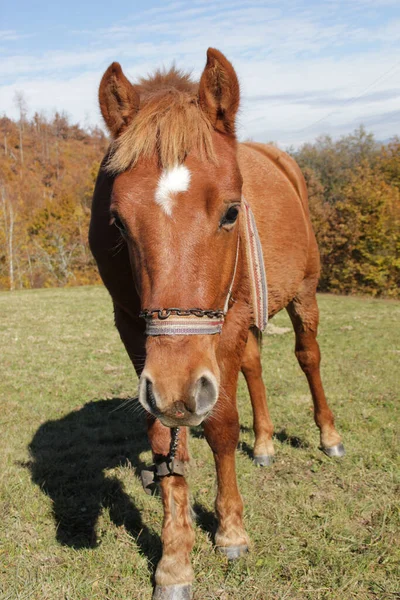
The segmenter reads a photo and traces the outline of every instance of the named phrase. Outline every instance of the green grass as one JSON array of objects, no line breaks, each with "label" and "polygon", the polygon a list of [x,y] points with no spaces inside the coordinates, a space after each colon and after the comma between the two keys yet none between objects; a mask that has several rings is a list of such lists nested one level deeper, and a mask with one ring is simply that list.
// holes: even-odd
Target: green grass
[{"label": "green grass", "polygon": [[[1,394],[0,399],[0,599],[63,600],[105,599],[132,600],[151,599],[151,579],[160,551],[162,512],[159,498],[145,496],[137,476],[143,463],[151,461],[141,415],[122,400],[134,394],[138,382],[113,325],[111,303],[104,289],[95,287],[0,293]],[[209,532],[214,526],[215,476],[211,453],[198,428],[191,438],[192,467],[190,481],[194,504],[199,515],[193,559],[196,576],[195,593],[196,600],[381,599],[400,598],[398,416],[400,337],[400,303],[367,299],[320,296],[320,337],[325,388],[348,453],[344,460],[330,460],[318,450],[318,433],[313,421],[307,384],[293,355],[293,333],[265,337],[263,359],[271,412],[275,427],[276,463],[269,469],[255,469],[248,455],[253,443],[250,403],[242,380],[238,394],[242,428],[237,460],[238,480],[245,504],[245,522],[252,541],[251,553],[245,559],[230,565],[214,552]],[[274,318],[274,325],[288,326],[286,312]]]}]

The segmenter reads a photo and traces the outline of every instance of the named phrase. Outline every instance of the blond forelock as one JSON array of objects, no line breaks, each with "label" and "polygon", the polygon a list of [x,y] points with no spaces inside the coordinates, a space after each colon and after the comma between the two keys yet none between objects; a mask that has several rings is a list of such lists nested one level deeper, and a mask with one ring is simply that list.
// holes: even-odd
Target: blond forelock
[{"label": "blond forelock", "polygon": [[134,166],[141,157],[148,158],[156,156],[162,168],[169,168],[182,163],[190,152],[196,151],[201,159],[216,160],[212,142],[212,126],[204,112],[199,108],[197,93],[197,84],[191,81],[190,77],[173,68],[167,73],[158,72],[148,80],[141,80],[137,87],[141,97],[140,109],[124,132],[112,143],[110,155],[107,165],[107,170],[114,174],[120,173]]}]

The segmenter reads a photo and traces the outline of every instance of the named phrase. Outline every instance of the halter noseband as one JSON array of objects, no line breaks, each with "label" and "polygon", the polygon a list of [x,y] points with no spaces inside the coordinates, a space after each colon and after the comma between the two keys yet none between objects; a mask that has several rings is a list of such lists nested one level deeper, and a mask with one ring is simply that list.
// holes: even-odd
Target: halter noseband
[{"label": "halter noseband", "polygon": [[221,332],[225,314],[222,310],[205,310],[197,308],[189,309],[170,308],[164,309],[143,310],[140,314],[141,317],[146,319],[146,334],[151,336],[168,335],[176,335],[215,334]]}]

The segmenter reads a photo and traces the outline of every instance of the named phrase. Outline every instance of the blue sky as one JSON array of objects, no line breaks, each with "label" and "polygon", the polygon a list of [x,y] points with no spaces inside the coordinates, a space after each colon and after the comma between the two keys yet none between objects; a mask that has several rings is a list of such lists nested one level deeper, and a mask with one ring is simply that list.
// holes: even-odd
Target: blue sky
[{"label": "blue sky", "polygon": [[130,2],[119,0],[111,10],[109,1],[30,2],[26,0],[4,3],[0,7],[0,112],[15,117],[14,95],[17,90],[24,92],[31,114],[36,110],[51,114],[55,109],[67,111],[73,120],[85,124],[101,123],[97,102],[97,89],[102,73],[113,60],[119,61],[128,77],[132,79],[173,62],[199,76],[204,65],[207,46],[214,46],[224,52],[234,65],[241,81],[242,100],[239,118],[239,136],[260,141],[276,141],[283,146],[300,144],[326,132],[336,136],[349,132],[362,123],[381,140],[400,133],[400,2],[392,0],[325,0],[321,1],[289,0],[274,1],[236,0],[213,2],[206,0],[163,2]]}]

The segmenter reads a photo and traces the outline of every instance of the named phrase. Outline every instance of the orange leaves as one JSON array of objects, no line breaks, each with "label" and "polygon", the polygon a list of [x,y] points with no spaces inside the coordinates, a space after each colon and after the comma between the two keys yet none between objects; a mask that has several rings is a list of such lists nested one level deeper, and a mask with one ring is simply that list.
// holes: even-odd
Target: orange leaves
[{"label": "orange leaves", "polygon": [[87,243],[87,233],[91,198],[97,169],[108,145],[107,140],[102,131],[96,128],[88,131],[68,122],[67,116],[57,114],[51,119],[46,119],[43,115],[35,114],[31,121],[23,120],[23,144],[24,160],[22,165],[20,158],[20,124],[5,117],[0,119],[0,187],[7,189],[7,203],[12,202],[14,221],[12,252],[6,238],[7,218],[0,212],[0,289],[10,289],[10,272],[13,272],[15,287],[31,287],[93,283],[99,279]]},{"label": "orange leaves", "polygon": [[325,291],[334,291],[342,293],[362,293],[400,297],[400,142],[397,138],[383,146],[375,142],[372,136],[361,128],[353,134],[342,138],[336,142],[327,137],[319,139],[315,144],[308,144],[294,155],[302,167],[308,184],[311,214],[321,254],[322,268],[320,288]]}]

